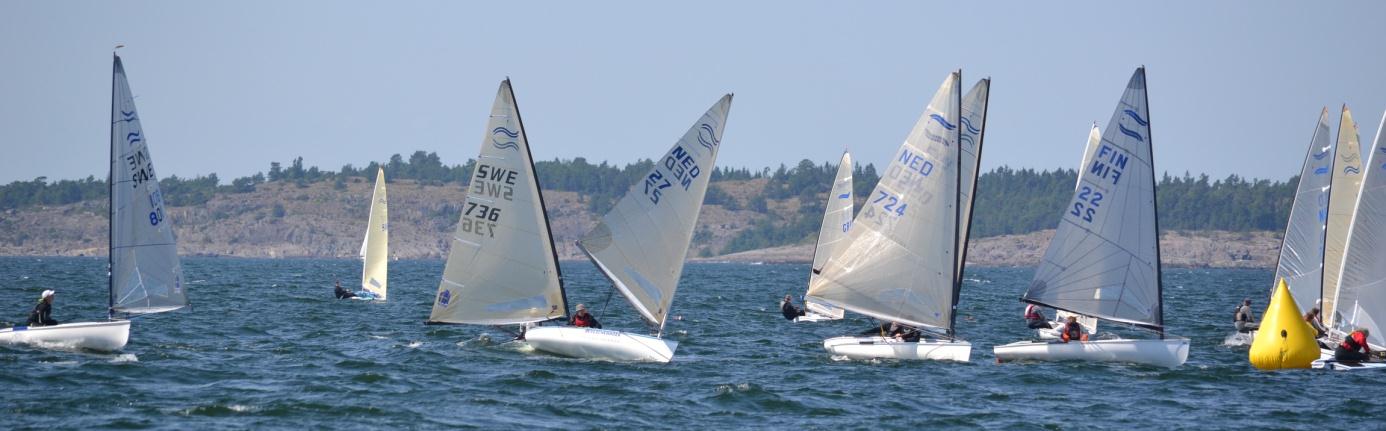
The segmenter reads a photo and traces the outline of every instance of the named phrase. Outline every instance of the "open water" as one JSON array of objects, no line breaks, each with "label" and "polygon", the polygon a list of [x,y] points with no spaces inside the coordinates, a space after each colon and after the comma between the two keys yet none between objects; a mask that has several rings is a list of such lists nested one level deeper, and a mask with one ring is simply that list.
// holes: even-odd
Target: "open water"
[{"label": "open water", "polygon": [[[359,279],[359,262],[346,260],[271,260],[184,258],[194,310],[136,319],[126,350],[111,355],[0,346],[0,429],[53,428],[291,429],[314,428],[711,428],[856,429],[881,428],[1137,429],[1381,428],[1386,404],[1386,373],[1338,373],[1310,370],[1259,372],[1248,365],[1245,347],[1224,346],[1234,303],[1247,296],[1263,308],[1272,273],[1260,270],[1169,269],[1165,271],[1166,318],[1170,332],[1193,339],[1188,363],[1175,370],[1120,364],[1060,363],[995,363],[991,347],[1028,337],[1017,300],[1031,276],[1031,269],[968,268],[957,331],[974,344],[972,363],[832,360],[821,348],[823,338],[859,331],[871,323],[861,319],[815,324],[790,324],[779,315],[776,301],[786,293],[803,294],[808,265],[689,264],[685,271],[667,333],[681,342],[673,364],[624,364],[566,359],[525,351],[498,328],[424,325],[441,272],[442,261],[392,262],[390,302],[332,300],[331,281]],[[100,320],[107,301],[103,258],[10,258],[0,258],[0,320],[21,321],[42,289],[57,289],[56,318],[63,321]],[[636,314],[617,293],[602,313],[609,288],[587,262],[563,263],[570,298],[596,309],[608,329],[643,330]]]}]

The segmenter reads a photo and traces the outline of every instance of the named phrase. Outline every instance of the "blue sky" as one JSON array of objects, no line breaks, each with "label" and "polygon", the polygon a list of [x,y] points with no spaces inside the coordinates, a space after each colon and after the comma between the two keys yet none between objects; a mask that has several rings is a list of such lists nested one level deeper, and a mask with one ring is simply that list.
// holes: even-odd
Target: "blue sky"
[{"label": "blue sky", "polygon": [[1349,104],[1359,122],[1364,145],[1373,138],[1386,103],[1386,58],[1380,54],[1386,2],[772,2],[338,2],[12,1],[0,2],[0,124],[5,163],[0,183],[35,177],[72,178],[106,174],[111,47],[119,43],[159,176],[216,173],[226,182],[300,155],[311,165],[332,169],[422,150],[435,151],[450,165],[476,156],[496,86],[506,76],[512,77],[536,159],[583,157],[620,163],[660,156],[722,93],[736,93],[718,165],[755,168],[836,159],[845,147],[862,163],[887,161],[948,71],[961,68],[967,86],[986,75],[994,78],[982,167],[1074,168],[1092,122],[1106,123],[1133,68],[1147,65],[1157,170],[1284,179],[1298,172],[1318,112]]}]

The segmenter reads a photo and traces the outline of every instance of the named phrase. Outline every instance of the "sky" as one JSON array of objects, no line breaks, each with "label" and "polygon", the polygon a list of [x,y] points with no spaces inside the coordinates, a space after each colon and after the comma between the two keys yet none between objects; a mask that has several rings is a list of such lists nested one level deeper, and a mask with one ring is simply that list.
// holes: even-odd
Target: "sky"
[{"label": "sky", "polygon": [[621,164],[662,155],[723,93],[736,93],[717,165],[753,168],[835,160],[848,149],[860,163],[885,164],[949,72],[961,68],[965,87],[986,76],[993,79],[982,161],[984,172],[1000,165],[1045,169],[1076,167],[1091,123],[1106,125],[1133,69],[1147,66],[1156,171],[1284,180],[1299,172],[1320,109],[1329,107],[1335,131],[1341,104],[1352,107],[1365,148],[1374,137],[1386,103],[1386,59],[1378,45],[1386,40],[1386,2],[1184,1],[1126,2],[881,2],[759,1],[637,2],[63,1],[0,0],[0,120],[1,184],[17,180],[105,177],[107,166],[112,48],[118,43],[159,176],[218,174],[224,184],[302,155],[306,164],[334,170],[422,150],[438,153],[446,164],[461,164],[478,153],[498,82],[511,77],[536,160],[584,158]]}]

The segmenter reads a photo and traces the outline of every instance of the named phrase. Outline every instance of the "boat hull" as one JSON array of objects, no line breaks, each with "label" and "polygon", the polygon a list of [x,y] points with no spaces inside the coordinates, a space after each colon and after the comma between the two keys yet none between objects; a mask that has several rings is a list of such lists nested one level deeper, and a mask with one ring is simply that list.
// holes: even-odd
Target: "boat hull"
[{"label": "boat hull", "polygon": [[829,321],[842,319],[839,317],[825,315],[812,312],[807,312],[807,313],[794,319],[794,322],[799,323],[807,323]]},{"label": "boat hull", "polygon": [[1329,349],[1321,349],[1321,358],[1312,362],[1310,367],[1314,369],[1322,369],[1336,371],[1356,371],[1379,370],[1386,370],[1386,362],[1364,362],[1352,363],[1340,362],[1335,359],[1333,350]]},{"label": "boat hull", "polygon": [[1064,343],[1060,342],[1026,341],[1018,342],[994,347],[994,353],[998,362],[1021,361],[1078,361],[1101,362],[1125,362],[1173,368],[1180,366],[1186,361],[1189,349],[1189,339],[1172,337],[1163,339],[1119,339]]},{"label": "boat hull", "polygon": [[529,345],[539,351],[568,357],[626,362],[653,362],[670,363],[678,342],[659,338],[616,331],[589,328],[571,327],[536,327],[526,331],[525,338]]},{"label": "boat hull", "polygon": [[37,327],[17,326],[12,328],[0,329],[0,343],[27,344],[45,347],[52,347],[107,351],[117,351],[123,348],[128,341],[130,321],[125,320],[102,322],[83,322]]},{"label": "boat hull", "polygon": [[916,342],[907,342],[879,336],[869,337],[837,337],[824,340],[824,348],[834,356],[842,356],[852,359],[892,359],[915,360],[943,360],[965,362],[970,360],[971,343],[961,341],[923,340]]}]

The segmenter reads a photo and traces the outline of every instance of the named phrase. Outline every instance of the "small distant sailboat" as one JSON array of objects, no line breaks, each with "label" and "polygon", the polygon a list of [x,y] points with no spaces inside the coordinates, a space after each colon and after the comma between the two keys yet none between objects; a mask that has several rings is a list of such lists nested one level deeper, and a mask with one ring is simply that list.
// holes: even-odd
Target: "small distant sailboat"
[{"label": "small distant sailboat", "polygon": [[518,331],[524,331],[524,326],[568,317],[568,306],[545,206],[526,135],[509,79],[501,83],[493,105],[457,228],[451,239],[451,247],[428,323],[441,323],[502,326],[519,325]]},{"label": "small distant sailboat", "polygon": [[958,247],[962,243],[960,202],[962,194],[961,115],[960,71],[949,74],[898,151],[852,226],[845,244],[833,252],[807,292],[810,298],[859,314],[928,332],[915,342],[885,336],[837,337],[824,340],[824,348],[833,355],[856,359],[885,358],[969,361],[971,343],[957,339],[953,331],[962,257]]},{"label": "small distant sailboat", "polygon": [[1066,209],[1048,249],[1022,299],[1029,303],[1156,331],[1159,339],[1106,339],[1073,342],[1023,341],[994,347],[997,361],[1035,360],[1046,361],[1066,360],[1129,362],[1174,368],[1181,365],[1188,359],[1189,339],[1165,335],[1154,173],[1144,67],[1134,72],[1097,149],[1085,158],[1089,163],[1079,174],[1080,185]]},{"label": "small distant sailboat", "polygon": [[[815,249],[810,275],[810,287],[815,280],[835,248],[843,244],[851,225],[854,214],[853,173],[852,159],[849,153],[843,152],[834,182],[829,194]],[[813,322],[829,320],[838,320],[844,318],[844,310],[826,303],[810,298],[805,298],[805,314],[795,319],[795,322]]]},{"label": "small distant sailboat", "polygon": [[165,212],[164,203],[121,59],[114,53],[110,140],[109,212],[108,321],[71,323],[38,327],[18,326],[0,330],[0,342],[18,343],[106,351],[121,350],[128,342],[130,321],[119,318],[177,310],[188,306],[171,222]]},{"label": "small distant sailboat", "polygon": [[565,356],[622,361],[670,362],[678,342],[661,338],[715,162],[733,96],[728,94],[715,103],[653,168],[622,197],[597,225],[578,242],[579,247],[656,332],[656,337],[592,328],[543,326],[531,329],[525,334],[527,342],[537,350]]},{"label": "small distant sailboat", "polygon": [[387,301],[388,251],[388,205],[383,168],[378,168],[365,237],[363,239],[360,256],[363,262],[361,284],[363,291],[357,294],[354,299]]},{"label": "small distant sailboat", "polygon": [[[1354,215],[1351,220],[1342,260],[1343,264],[1339,270],[1336,298],[1332,301],[1325,297],[1324,304],[1336,304],[1340,310],[1328,324],[1341,334],[1360,327],[1369,331],[1368,343],[1374,351],[1386,350],[1386,340],[1383,336],[1381,322],[1386,322],[1386,243],[1380,242],[1380,234],[1386,230],[1386,164],[1378,157],[1386,157],[1386,137],[1382,134],[1386,126],[1386,116],[1384,114],[1366,165],[1346,163],[1343,170],[1356,166],[1362,166],[1362,177],[1354,201]],[[1350,370],[1386,369],[1386,362],[1345,363],[1334,360],[1332,349],[1323,349],[1321,359],[1310,364],[1314,368]],[[1339,137],[1341,146],[1351,119],[1345,106]],[[1348,144],[1341,147],[1345,151],[1356,151],[1355,136],[1350,136]],[[1356,135],[1356,124],[1351,124],[1350,134]],[[1344,162],[1354,154],[1337,157]],[[1333,191],[1334,196],[1340,192],[1336,183]]]}]

